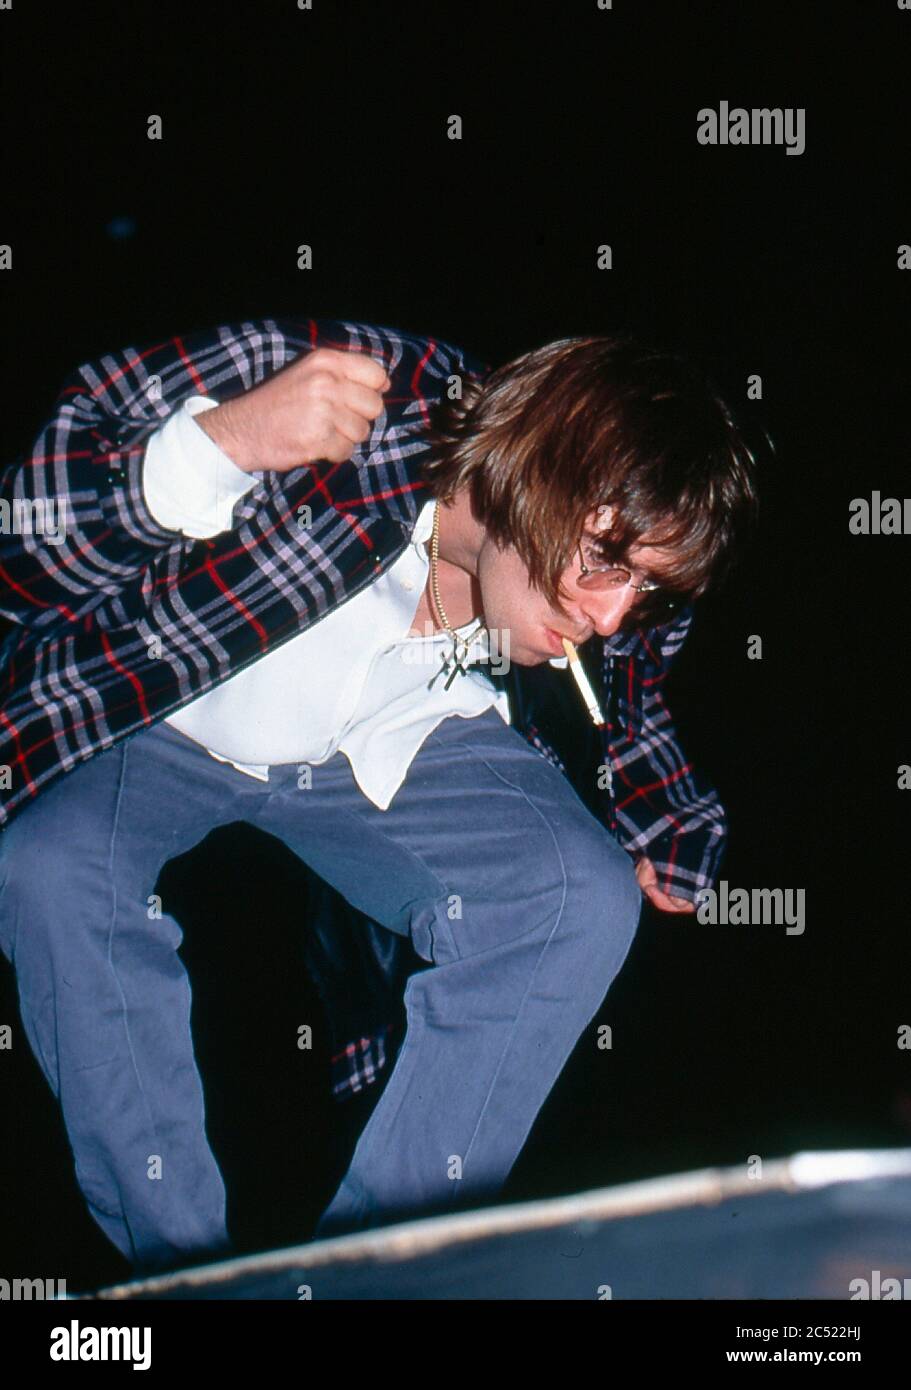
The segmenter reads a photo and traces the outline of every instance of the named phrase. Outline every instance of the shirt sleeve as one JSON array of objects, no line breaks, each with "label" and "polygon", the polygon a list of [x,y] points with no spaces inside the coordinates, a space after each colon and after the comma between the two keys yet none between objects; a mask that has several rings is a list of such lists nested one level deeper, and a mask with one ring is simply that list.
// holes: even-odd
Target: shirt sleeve
[{"label": "shirt sleeve", "polygon": [[196,415],[219,404],[210,397],[197,395],[186,399],[163,426],[149,437],[146,447],[143,475],[143,491],[147,507],[159,525],[193,538],[210,537],[230,529],[235,503],[253,487],[259,475],[241,470],[192,418]]},{"label": "shirt sleeve", "polygon": [[689,607],[671,624],[612,650],[611,638],[605,642],[606,684],[613,720],[604,740],[610,827],[622,846],[636,859],[644,855],[653,862],[661,891],[696,903],[699,892],[711,886],[717,876],[728,835],[727,815],[715,788],[689,761],[680,745],[661,687],[691,625],[693,613]]}]

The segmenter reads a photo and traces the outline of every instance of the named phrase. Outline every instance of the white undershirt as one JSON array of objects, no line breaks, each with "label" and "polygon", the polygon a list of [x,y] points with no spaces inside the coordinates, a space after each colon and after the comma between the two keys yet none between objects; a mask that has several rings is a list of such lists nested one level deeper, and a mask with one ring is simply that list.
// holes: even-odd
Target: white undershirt
[{"label": "white undershirt", "polygon": [[[451,653],[452,641],[444,632],[425,637],[407,636],[428,578],[429,560],[424,543],[431,535],[435,503],[432,499],[421,508],[407,550],[374,582],[306,630],[180,709],[165,721],[218,758],[265,782],[270,763],[322,764],[340,750],[347,756],[359,788],[378,808],[387,809],[424,739],[448,716],[474,717],[493,706],[510,723],[509,701],[484,671],[470,666],[466,675],[457,674],[448,691],[441,661]],[[159,524],[198,539],[230,529],[234,504],[263,476],[241,471],[191,417],[218,404],[209,397],[190,397],[147,442],[143,481],[146,503]],[[487,632],[473,642],[467,662],[476,661],[487,652]],[[478,624],[474,621],[455,630],[465,636]],[[565,658],[553,658],[551,665],[566,666]]]}]

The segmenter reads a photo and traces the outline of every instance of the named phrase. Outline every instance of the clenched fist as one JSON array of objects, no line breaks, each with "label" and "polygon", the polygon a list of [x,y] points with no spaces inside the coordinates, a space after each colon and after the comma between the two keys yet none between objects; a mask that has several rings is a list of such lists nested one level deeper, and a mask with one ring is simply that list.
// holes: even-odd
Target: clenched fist
[{"label": "clenched fist", "polygon": [[298,358],[261,384],[230,401],[195,416],[195,421],[242,471],[288,471],[320,458],[340,463],[351,456],[356,445],[369,438],[372,420],[383,411],[383,394],[392,384],[382,365],[361,352],[317,348]]}]

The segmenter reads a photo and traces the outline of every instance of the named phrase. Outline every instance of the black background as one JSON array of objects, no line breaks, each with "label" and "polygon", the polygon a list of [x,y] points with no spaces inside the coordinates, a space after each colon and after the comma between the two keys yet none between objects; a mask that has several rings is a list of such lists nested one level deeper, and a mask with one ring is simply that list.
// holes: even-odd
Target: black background
[{"label": "black background", "polygon": [[[113,6],[0,11],[3,197],[0,242],[13,245],[14,269],[0,276],[0,439],[6,460],[31,445],[65,373],[104,352],[247,317],[352,317],[443,338],[496,363],[562,335],[627,328],[700,357],[732,400],[768,427],[778,449],[763,478],[760,538],[725,591],[702,602],[668,691],[683,746],[721,791],[732,831],[722,875],[733,886],[806,889],[806,934],[788,937],[782,927],[710,926],[646,909],[633,950],[598,1019],[613,1026],[613,1051],[599,1052],[588,1029],[540,1116],[504,1194],[511,1201],[802,1149],[911,1144],[911,1054],[896,1049],[896,1028],[909,1022],[905,824],[896,768],[911,759],[905,719],[908,537],[849,537],[848,502],[875,489],[901,498],[906,487],[909,276],[896,268],[898,245],[911,241],[907,88],[911,17],[891,3],[675,3],[429,4],[315,0],[312,13],[286,4]],[[339,1107],[328,1098],[323,1037],[309,1054],[289,1044],[300,1021],[320,1017],[298,950],[307,917],[298,867],[281,844],[232,827],[168,870],[194,989],[194,1025],[213,1146],[227,1177],[235,1235],[246,1250],[306,1240],[374,1097]],[[71,1289],[98,1286],[128,1273],[82,1206],[59,1113],[20,1029],[12,970],[0,960],[0,1021],[14,1024],[14,1049],[0,1054],[0,1275],[66,1278]],[[806,149],[698,146],[695,112],[725,99],[733,106],[806,108]],[[763,402],[745,401],[748,374],[762,375]],[[162,115],[164,140],[146,139],[148,115]],[[296,269],[298,244],[312,245],[314,269]],[[463,140],[445,138],[449,114],[463,116]],[[599,244],[613,247],[613,270],[595,268]],[[763,638],[762,661],[745,656],[751,634]],[[132,234],[112,236],[114,218],[132,219]]]}]

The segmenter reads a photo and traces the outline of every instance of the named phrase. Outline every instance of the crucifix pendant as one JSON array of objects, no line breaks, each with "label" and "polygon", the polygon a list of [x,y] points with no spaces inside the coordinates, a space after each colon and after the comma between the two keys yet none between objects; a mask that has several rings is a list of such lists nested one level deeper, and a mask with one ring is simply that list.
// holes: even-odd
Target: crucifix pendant
[{"label": "crucifix pendant", "polygon": [[454,644],[452,657],[445,661],[445,667],[452,665],[452,669],[447,679],[444,684],[444,690],[449,690],[457,674],[461,673],[463,675],[467,674],[466,670],[462,663],[464,656],[460,657]]},{"label": "crucifix pendant", "polygon": [[[474,630],[466,637],[449,632],[453,639],[453,646],[450,656],[443,655],[441,671],[447,671],[448,675],[444,685],[444,690],[448,692],[457,674],[468,675],[465,663],[470,653],[474,639],[484,630],[483,619]],[[432,678],[435,682],[440,672]]]}]

